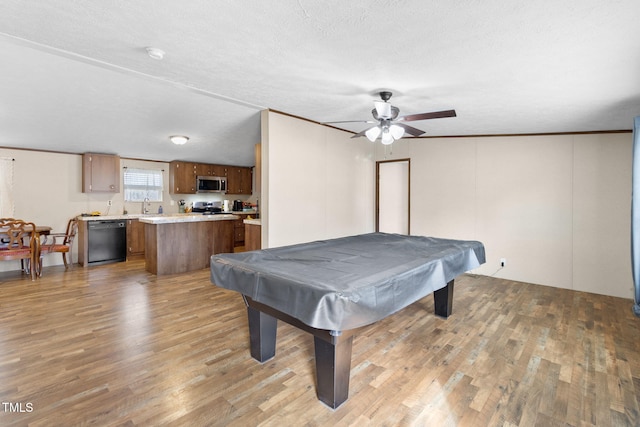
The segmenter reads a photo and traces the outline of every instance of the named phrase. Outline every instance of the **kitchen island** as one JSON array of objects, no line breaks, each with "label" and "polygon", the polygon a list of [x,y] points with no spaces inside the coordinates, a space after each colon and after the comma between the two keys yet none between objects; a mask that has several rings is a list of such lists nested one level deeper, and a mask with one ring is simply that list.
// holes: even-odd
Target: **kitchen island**
[{"label": "kitchen island", "polygon": [[144,216],[140,217],[139,221],[145,224],[145,260],[146,270],[152,274],[163,275],[181,273],[208,268],[211,255],[223,253],[232,253],[234,248],[234,221],[240,217],[229,214],[209,215],[195,214],[191,215],[179,214],[180,215]]}]

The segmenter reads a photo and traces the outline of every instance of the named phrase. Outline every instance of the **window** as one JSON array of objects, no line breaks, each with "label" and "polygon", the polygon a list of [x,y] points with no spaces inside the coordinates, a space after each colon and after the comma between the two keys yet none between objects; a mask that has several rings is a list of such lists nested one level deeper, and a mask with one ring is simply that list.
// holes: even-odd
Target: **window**
[{"label": "window", "polygon": [[132,202],[143,202],[147,197],[150,202],[161,202],[163,195],[163,173],[159,170],[154,170],[130,168],[125,168],[124,175],[124,200]]}]

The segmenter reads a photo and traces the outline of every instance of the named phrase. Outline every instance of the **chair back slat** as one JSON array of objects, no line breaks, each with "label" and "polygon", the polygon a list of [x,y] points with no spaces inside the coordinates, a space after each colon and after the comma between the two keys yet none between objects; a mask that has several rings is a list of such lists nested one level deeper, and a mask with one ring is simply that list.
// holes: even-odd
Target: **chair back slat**
[{"label": "chair back slat", "polygon": [[13,219],[4,221],[0,219],[0,232],[2,235],[3,242],[7,244],[8,248],[23,248],[27,246],[23,243],[27,240],[31,238],[31,236],[38,237],[35,224],[31,222],[26,222],[22,220],[17,220]]},{"label": "chair back slat", "polygon": [[0,218],[0,259],[5,260],[19,259],[28,261],[26,267],[23,264],[23,269],[28,270],[31,276],[32,280],[36,278],[36,267],[37,261],[40,255],[40,236],[34,223],[12,218]]}]

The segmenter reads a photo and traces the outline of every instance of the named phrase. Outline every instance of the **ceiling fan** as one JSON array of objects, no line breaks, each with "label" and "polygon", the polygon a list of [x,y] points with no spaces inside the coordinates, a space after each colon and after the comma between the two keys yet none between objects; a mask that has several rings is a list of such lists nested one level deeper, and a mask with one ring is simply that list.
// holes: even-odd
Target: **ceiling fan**
[{"label": "ceiling fan", "polygon": [[354,138],[365,136],[373,143],[380,136],[382,144],[388,145],[401,138],[407,133],[413,136],[420,136],[426,132],[406,124],[404,122],[416,121],[439,118],[453,117],[457,116],[455,110],[447,110],[435,112],[399,116],[399,109],[389,103],[392,93],[388,91],[378,92],[382,101],[374,101],[375,108],[371,111],[375,121],[349,121],[327,122],[330,123],[346,123],[353,122],[376,123],[376,125],[368,129],[362,131],[352,136]]}]

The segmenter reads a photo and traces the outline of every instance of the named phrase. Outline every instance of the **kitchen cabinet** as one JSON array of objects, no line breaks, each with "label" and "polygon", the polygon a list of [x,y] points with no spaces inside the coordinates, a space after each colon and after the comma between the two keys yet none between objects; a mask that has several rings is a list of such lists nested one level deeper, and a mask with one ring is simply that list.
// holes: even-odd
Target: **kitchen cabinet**
[{"label": "kitchen cabinet", "polygon": [[213,165],[209,164],[202,164],[198,163],[200,164],[196,164],[196,176],[215,176],[213,172]]},{"label": "kitchen cabinet", "polygon": [[244,214],[239,214],[233,213],[240,218],[234,221],[234,247],[243,246],[245,245],[245,231],[244,220],[249,216]]},{"label": "kitchen cabinet", "polygon": [[227,176],[227,172],[228,166],[218,165],[210,165],[212,169],[212,175],[214,176],[223,177]]},{"label": "kitchen cabinet", "polygon": [[229,166],[227,172],[227,194],[252,194],[252,168],[246,167]]},{"label": "kitchen cabinet", "polygon": [[89,153],[84,153],[82,159],[82,193],[95,193],[99,192],[108,193],[120,193],[120,157],[116,155]]},{"label": "kitchen cabinet", "polygon": [[179,161],[174,161],[170,163],[170,190],[171,194],[196,194],[196,176],[216,176],[227,177],[227,194],[252,194],[252,168],[248,167],[232,166],[198,163]]},{"label": "kitchen cabinet", "polygon": [[145,255],[145,224],[140,222],[138,219],[129,219],[127,222],[127,259]]},{"label": "kitchen cabinet", "polygon": [[178,161],[170,162],[170,172],[169,176],[170,180],[170,194],[196,194],[196,177],[198,174],[198,164],[196,163]]},{"label": "kitchen cabinet", "polygon": [[244,224],[245,230],[245,251],[261,250],[261,225],[253,224]]},{"label": "kitchen cabinet", "polygon": [[227,170],[227,166],[217,165],[213,164],[209,164],[198,163],[196,166],[196,176],[226,176]]}]

